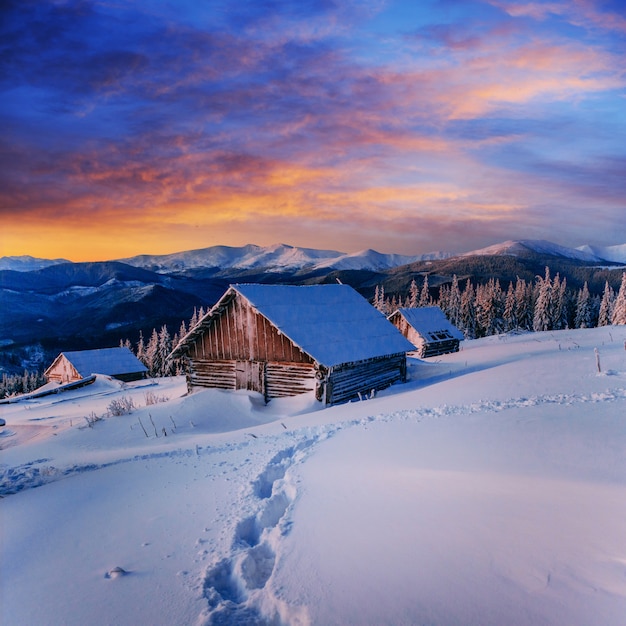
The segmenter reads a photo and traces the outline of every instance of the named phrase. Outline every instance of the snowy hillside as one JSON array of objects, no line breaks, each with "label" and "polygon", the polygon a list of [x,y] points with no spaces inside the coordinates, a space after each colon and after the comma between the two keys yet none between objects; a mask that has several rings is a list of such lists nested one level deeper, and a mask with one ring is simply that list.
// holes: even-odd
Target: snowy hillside
[{"label": "snowy hillside", "polygon": [[[186,396],[182,377],[124,384],[101,376],[89,387],[0,406],[0,415],[8,424],[0,430],[0,484],[2,521],[0,613],[5,624],[121,625],[150,624],[366,625],[403,624],[622,626],[626,612],[626,427],[626,326],[486,338],[462,343],[462,351],[426,362],[410,359],[408,383],[390,388],[372,399],[321,410],[309,395],[263,403],[261,397],[249,392],[202,391]],[[132,401],[136,408],[129,414],[96,420],[111,408]]]}]

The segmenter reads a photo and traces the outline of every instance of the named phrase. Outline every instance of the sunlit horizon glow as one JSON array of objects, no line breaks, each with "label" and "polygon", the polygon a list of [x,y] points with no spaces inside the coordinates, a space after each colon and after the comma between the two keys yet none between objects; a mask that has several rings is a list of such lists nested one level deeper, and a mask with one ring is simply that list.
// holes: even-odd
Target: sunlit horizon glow
[{"label": "sunlit horizon glow", "polygon": [[507,0],[399,2],[275,1],[243,4],[221,1],[126,3],[44,1],[31,4],[13,0],[6,5],[0,30],[3,53],[0,154],[0,256],[24,255],[85,261],[116,259],[142,254],[164,254],[218,245],[277,244],[353,252],[368,248],[404,254],[469,251],[509,239],[546,239],[568,246],[626,243],[626,10],[620,1],[569,0],[516,2]]}]

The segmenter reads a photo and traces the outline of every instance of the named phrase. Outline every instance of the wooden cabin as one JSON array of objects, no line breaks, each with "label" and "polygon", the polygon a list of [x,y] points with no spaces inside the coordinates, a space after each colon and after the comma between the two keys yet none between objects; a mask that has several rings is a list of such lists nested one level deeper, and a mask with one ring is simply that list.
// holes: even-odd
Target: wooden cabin
[{"label": "wooden cabin", "polygon": [[459,351],[460,341],[464,339],[463,333],[450,322],[440,308],[436,306],[429,307],[407,308],[400,308],[389,317],[389,321],[415,346],[415,350],[420,359]]},{"label": "wooden cabin", "polygon": [[141,379],[146,377],[148,370],[134,355],[127,347],[118,347],[101,349],[66,352],[61,353],[47,369],[44,374],[49,382],[67,383],[77,381],[95,374],[107,375],[126,382]]},{"label": "wooden cabin", "polygon": [[169,358],[185,358],[188,366],[188,383],[190,390],[197,386],[234,390],[245,389],[262,393],[266,400],[314,391],[317,399],[326,404],[342,402],[406,380],[406,353],[414,348],[387,320],[350,286],[339,284],[304,286],[243,284],[231,286],[217,303],[177,345]]}]

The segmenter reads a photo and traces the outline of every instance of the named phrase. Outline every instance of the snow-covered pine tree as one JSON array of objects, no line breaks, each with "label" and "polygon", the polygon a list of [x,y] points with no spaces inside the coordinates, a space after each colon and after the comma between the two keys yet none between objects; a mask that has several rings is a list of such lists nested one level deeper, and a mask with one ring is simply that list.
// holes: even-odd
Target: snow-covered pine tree
[{"label": "snow-covered pine tree", "polygon": [[427,273],[424,277],[424,281],[421,288],[418,306],[422,307],[431,306],[431,300],[429,291],[428,276]]},{"label": "snow-covered pine tree", "polygon": [[475,299],[476,298],[474,289],[469,278],[467,278],[466,286],[461,297],[461,316],[459,328],[464,334],[467,339],[472,339],[476,337]]},{"label": "snow-covered pine tree", "polygon": [[592,324],[591,320],[592,316],[591,299],[586,280],[581,290],[579,290],[576,302],[575,327],[578,328],[590,328]]},{"label": "snow-covered pine tree", "polygon": [[414,278],[413,278],[410,285],[409,292],[409,297],[408,308],[416,308],[419,303],[419,290],[416,282]]},{"label": "snow-covered pine tree", "polygon": [[157,359],[158,363],[158,376],[167,376],[170,374],[167,362],[167,358],[172,349],[172,343],[170,334],[166,325],[163,325],[158,334],[158,355]]},{"label": "snow-covered pine tree", "polygon": [[139,335],[139,339],[137,345],[136,356],[143,364],[147,366],[145,359],[145,344],[142,331],[140,331]]},{"label": "snow-covered pine tree", "polygon": [[611,324],[613,305],[615,295],[607,280],[605,284],[604,290],[600,305],[598,316],[598,326],[607,326]]},{"label": "snow-covered pine tree", "polygon": [[437,304],[448,318],[449,320],[449,313],[450,291],[450,287],[447,285],[441,285],[439,289],[439,295],[438,299]]},{"label": "snow-covered pine tree", "polygon": [[158,347],[159,349],[159,340],[157,331],[154,328],[145,350],[145,360],[144,362],[149,371],[149,376],[154,377],[159,375],[159,364],[158,360],[159,354]]},{"label": "snow-covered pine tree", "polygon": [[385,315],[387,306],[386,303],[384,287],[383,285],[376,285],[374,299],[374,307]]},{"label": "snow-covered pine tree", "polygon": [[518,327],[523,330],[532,330],[533,320],[533,288],[532,284],[527,284],[525,280],[517,277],[515,289],[516,311],[516,315]]},{"label": "snow-covered pine tree", "polygon": [[493,311],[491,309],[492,302],[487,293],[487,285],[477,285],[476,289],[475,306],[475,313],[476,325],[475,330],[477,338],[487,336],[493,315]]},{"label": "snow-covered pine tree", "polygon": [[461,294],[459,289],[458,278],[454,273],[450,288],[448,306],[448,318],[453,325],[458,326],[460,322],[461,310]]},{"label": "snow-covered pine tree", "polygon": [[511,281],[509,285],[506,296],[503,315],[504,329],[506,332],[518,329],[518,321],[516,315],[517,312],[516,307],[515,290]]},{"label": "snow-covered pine tree", "polygon": [[626,325],[626,272],[623,272],[621,284],[616,298],[614,304],[612,314],[611,323],[614,325]]},{"label": "snow-covered pine tree", "polygon": [[196,308],[194,306],[194,310],[189,322],[189,328],[190,330],[194,328],[198,322],[198,312]]},{"label": "snow-covered pine tree", "polygon": [[567,328],[567,301],[566,278],[560,279],[559,273],[557,273],[552,284],[552,306],[550,314],[551,326],[552,331]]},{"label": "snow-covered pine tree", "polygon": [[551,330],[551,325],[553,317],[553,305],[552,282],[550,275],[549,267],[545,267],[545,278],[537,277],[537,284],[536,288],[537,294],[534,311],[533,322],[533,330],[537,332]]}]

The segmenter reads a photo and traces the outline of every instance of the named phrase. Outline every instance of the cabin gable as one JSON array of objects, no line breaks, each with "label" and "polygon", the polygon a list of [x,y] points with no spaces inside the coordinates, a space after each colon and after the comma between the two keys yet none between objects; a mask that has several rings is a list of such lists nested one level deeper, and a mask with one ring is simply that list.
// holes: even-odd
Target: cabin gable
[{"label": "cabin gable", "polygon": [[60,384],[81,380],[83,377],[74,367],[64,354],[60,354],[55,360],[51,366],[46,370],[45,375],[49,383],[50,382],[56,382]]},{"label": "cabin gable", "polygon": [[243,361],[284,362],[313,364],[313,359],[293,344],[289,338],[275,328],[268,319],[253,308],[245,298],[236,296],[230,299],[219,314],[213,317],[205,324],[202,334],[195,339],[190,346],[188,354],[191,358],[200,359]]}]

